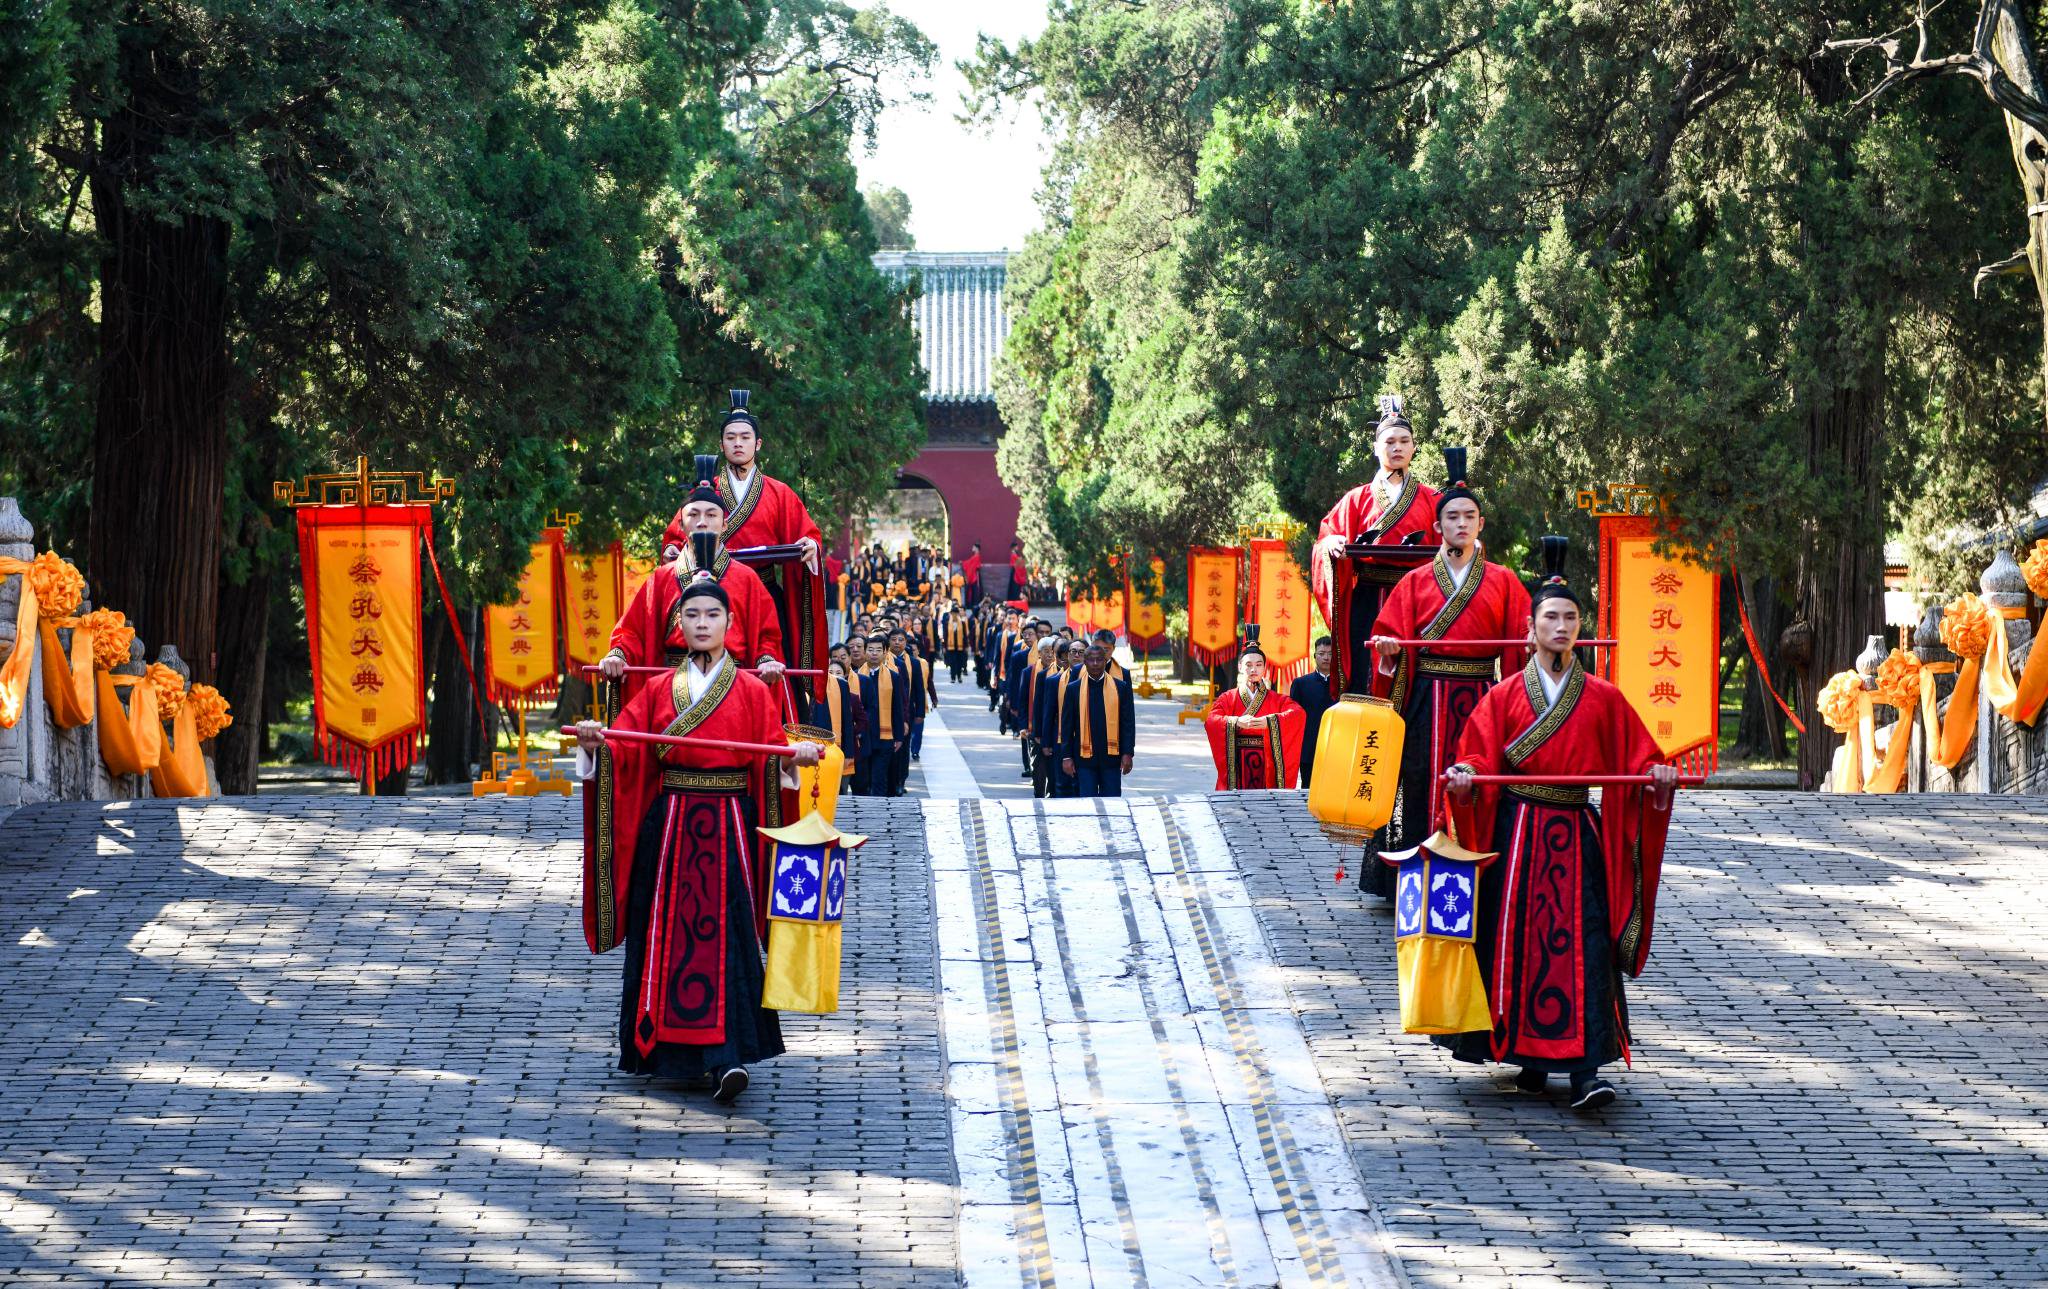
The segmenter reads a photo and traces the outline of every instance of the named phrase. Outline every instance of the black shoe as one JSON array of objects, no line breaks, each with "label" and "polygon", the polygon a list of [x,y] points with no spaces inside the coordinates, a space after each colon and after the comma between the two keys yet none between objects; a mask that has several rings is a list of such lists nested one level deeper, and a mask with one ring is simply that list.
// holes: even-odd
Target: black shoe
[{"label": "black shoe", "polygon": [[1589,1111],[1599,1109],[1613,1103],[1617,1096],[1615,1088],[1603,1079],[1595,1078],[1574,1086],[1571,1108],[1577,1111]]},{"label": "black shoe", "polygon": [[1520,1092],[1531,1095],[1544,1095],[1548,1090],[1549,1073],[1539,1070],[1524,1068],[1515,1077],[1513,1081],[1515,1088]]},{"label": "black shoe", "polygon": [[717,1077],[715,1090],[713,1095],[716,1102],[727,1105],[732,1105],[746,1089],[749,1082],[748,1071],[742,1066],[733,1066],[720,1073]]}]

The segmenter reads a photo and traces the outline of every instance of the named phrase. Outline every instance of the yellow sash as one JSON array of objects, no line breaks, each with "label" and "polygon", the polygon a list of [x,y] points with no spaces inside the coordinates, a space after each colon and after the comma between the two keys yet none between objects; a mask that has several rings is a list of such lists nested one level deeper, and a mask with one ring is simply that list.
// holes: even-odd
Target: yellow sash
[{"label": "yellow sash", "polygon": [[[94,633],[75,618],[45,619],[38,625],[44,656],[44,694],[54,724],[60,728],[75,728],[91,722],[94,717]],[[68,659],[60,646],[57,630],[69,627],[73,633]]]},{"label": "yellow sash", "polygon": [[13,728],[23,714],[38,636],[38,601],[26,575],[33,565],[27,562],[0,556],[0,582],[11,576],[22,574],[16,621],[16,636],[9,654],[0,664],[0,728]]},{"label": "yellow sash", "polygon": [[[96,674],[99,709],[106,715],[98,721],[100,750],[111,774],[130,775],[154,771],[162,761],[164,738],[155,688],[142,676],[118,675],[99,670]],[[125,719],[117,694],[118,688],[131,688],[130,706]]]},{"label": "yellow sash", "polygon": [[[1120,695],[1115,680],[1106,673],[1101,681],[1107,731],[1107,755],[1121,756],[1120,735]],[[1082,689],[1079,698],[1079,752],[1084,760],[1095,756],[1088,687],[1096,682],[1084,674]]]}]

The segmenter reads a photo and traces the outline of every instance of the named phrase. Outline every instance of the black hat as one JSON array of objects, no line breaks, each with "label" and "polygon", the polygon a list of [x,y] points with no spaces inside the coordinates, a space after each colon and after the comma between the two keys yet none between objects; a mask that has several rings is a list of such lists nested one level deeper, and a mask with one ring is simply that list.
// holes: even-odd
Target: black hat
[{"label": "black hat", "polygon": [[697,598],[711,598],[723,607],[730,608],[730,601],[728,593],[716,579],[707,574],[700,574],[693,577],[682,589],[678,603],[682,604]]},{"label": "black hat", "polygon": [[1437,503],[1439,511],[1452,500],[1461,498],[1469,500],[1482,509],[1478,498],[1470,486],[1467,474],[1467,450],[1462,447],[1445,447],[1443,451],[1446,467],[1447,486],[1439,495]]},{"label": "black hat", "polygon": [[1263,659],[1267,656],[1259,643],[1260,628],[1259,624],[1246,624],[1242,629],[1242,646],[1240,652],[1240,657],[1256,654]]},{"label": "black hat", "polygon": [[693,560],[697,571],[708,576],[712,574],[717,555],[718,541],[717,534],[706,532],[697,532],[689,534],[689,539]]},{"label": "black hat", "polygon": [[1375,433],[1391,427],[1412,428],[1405,415],[1405,402],[1403,396],[1398,394],[1386,394],[1378,397],[1378,404],[1381,414]]},{"label": "black hat", "polygon": [[748,408],[750,391],[745,389],[735,389],[730,391],[731,405],[722,423],[722,428],[737,422],[743,422],[758,432],[759,424],[757,420]]},{"label": "black hat", "polygon": [[1584,607],[1566,580],[1564,572],[1569,539],[1559,535],[1545,535],[1540,540],[1540,554],[1543,572],[1538,586],[1532,596],[1532,607],[1547,599],[1556,598],[1569,599],[1575,606]]},{"label": "black hat", "polygon": [[709,454],[696,454],[695,459],[696,481],[685,498],[684,505],[707,502],[724,507],[724,501],[716,486],[720,457]]}]

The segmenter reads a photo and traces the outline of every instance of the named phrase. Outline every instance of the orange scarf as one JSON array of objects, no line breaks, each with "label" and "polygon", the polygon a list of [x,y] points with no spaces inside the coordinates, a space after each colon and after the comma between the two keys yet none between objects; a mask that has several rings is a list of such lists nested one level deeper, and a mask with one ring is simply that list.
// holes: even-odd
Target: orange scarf
[{"label": "orange scarf", "polygon": [[880,667],[870,666],[865,671],[878,676],[878,738],[884,741],[892,741],[894,736],[892,716],[893,682],[894,667],[892,662],[886,659]]},{"label": "orange scarf", "polygon": [[[1120,736],[1120,697],[1117,682],[1106,672],[1101,681],[1107,738],[1107,754],[1113,757],[1121,755]],[[1082,759],[1092,759],[1095,755],[1090,708],[1089,686],[1097,682],[1083,671],[1082,675],[1084,684],[1079,697],[1079,751]]]}]

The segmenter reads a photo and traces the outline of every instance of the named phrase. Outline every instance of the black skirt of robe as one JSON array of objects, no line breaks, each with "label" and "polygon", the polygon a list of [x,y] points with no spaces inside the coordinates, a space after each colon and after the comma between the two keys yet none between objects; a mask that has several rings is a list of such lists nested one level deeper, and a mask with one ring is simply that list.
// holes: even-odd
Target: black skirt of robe
[{"label": "black skirt of robe", "polygon": [[[664,824],[672,791],[663,791],[645,814],[637,838],[627,912],[619,1031],[621,1071],[679,1080],[700,1079],[733,1065],[750,1065],[785,1052],[777,1013],[761,1006],[765,980],[764,957],[755,929],[752,898],[737,849],[729,852],[727,890],[726,1042],[712,1046],[660,1042],[644,1059],[633,1037]],[[751,837],[757,818],[752,797],[739,797],[743,821]],[[688,792],[685,809],[691,800],[713,802],[722,810],[730,798]]]},{"label": "black skirt of robe", "polygon": [[[1532,812],[1530,846],[1540,851],[1546,823],[1567,820],[1576,813],[1580,839],[1579,885],[1582,968],[1575,1003],[1583,1013],[1585,1055],[1574,1059],[1554,1059],[1517,1053],[1511,1045],[1500,1061],[1549,1073],[1588,1071],[1622,1057],[1628,1022],[1622,975],[1610,931],[1599,815],[1591,805],[1569,808],[1538,805]],[[1494,946],[1499,942],[1508,893],[1505,888],[1509,837],[1519,799],[1504,791],[1493,837],[1500,856],[1481,869],[1479,921],[1476,948],[1481,977],[1492,1000]],[[1477,1063],[1493,1061],[1492,1034],[1485,1032],[1434,1036],[1431,1041],[1449,1048],[1458,1060]],[[1540,893],[1524,889],[1523,900],[1541,899]],[[1534,872],[1534,864],[1525,862],[1524,873]]]}]

